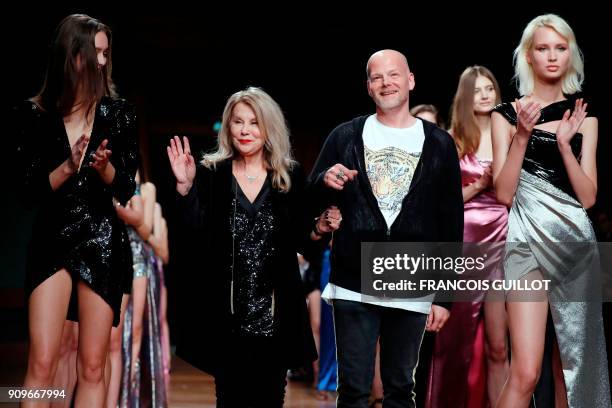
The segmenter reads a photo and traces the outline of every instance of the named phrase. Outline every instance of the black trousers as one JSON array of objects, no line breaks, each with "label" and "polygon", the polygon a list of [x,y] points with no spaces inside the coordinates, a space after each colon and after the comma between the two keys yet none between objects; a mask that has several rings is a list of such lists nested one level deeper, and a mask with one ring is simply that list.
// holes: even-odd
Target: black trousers
[{"label": "black trousers", "polygon": [[384,392],[384,404],[386,408],[405,407],[415,407],[415,382],[414,377],[427,318],[425,314],[388,307],[376,306],[358,302],[334,299],[333,303],[336,337],[338,365],[338,396],[337,407],[345,408],[367,408],[374,371],[376,343],[380,335],[380,355],[381,375]]},{"label": "black trousers", "polygon": [[279,361],[271,338],[245,337],[236,336],[232,340],[231,355],[228,356],[227,361],[215,376],[217,408],[274,408],[283,406],[285,392],[287,368]]}]

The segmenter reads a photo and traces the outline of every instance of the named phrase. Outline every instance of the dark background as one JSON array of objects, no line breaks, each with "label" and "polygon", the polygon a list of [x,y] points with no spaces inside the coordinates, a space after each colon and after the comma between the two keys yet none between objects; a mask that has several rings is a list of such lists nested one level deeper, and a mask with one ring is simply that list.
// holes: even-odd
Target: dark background
[{"label": "dark background", "polygon": [[[172,184],[165,148],[169,137],[174,134],[188,135],[196,151],[215,145],[213,123],[220,118],[226,100],[234,92],[251,85],[263,87],[282,106],[290,127],[296,157],[309,171],[327,134],[337,125],[355,116],[374,111],[365,87],[365,64],[371,53],[384,48],[393,48],[405,53],[416,79],[416,87],[410,98],[410,104],[431,103],[437,106],[446,120],[460,73],[469,65],[477,64],[487,66],[497,76],[505,102],[518,96],[513,81],[512,53],[526,24],[538,14],[554,12],[566,19],[574,30],[585,57],[585,96],[600,120],[598,157],[599,175],[599,206],[610,208],[609,72],[608,57],[610,50],[609,19],[601,7],[592,7],[584,2],[563,6],[518,5],[511,2],[490,2],[478,7],[471,2],[463,6],[449,7],[433,3],[429,9],[401,10],[388,3],[373,3],[351,7],[352,12],[331,12],[324,6],[298,6],[253,12],[237,5],[229,10],[185,9],[180,12],[163,10],[128,13],[119,8],[60,7],[44,12],[32,5],[30,10],[2,13],[3,116],[9,113],[9,108],[36,93],[42,84],[48,48],[54,29],[64,16],[76,12],[84,12],[105,22],[113,31],[113,74],[120,95],[137,104],[140,124],[140,143],[146,178],[158,186],[158,196],[169,222],[173,254],[178,242],[172,221]],[[9,190],[0,207],[3,216],[0,252],[0,288],[21,288],[23,280],[24,250],[32,215],[21,210],[13,193]],[[185,276],[173,262],[168,268],[168,284],[172,294],[173,282]],[[2,175],[11,180],[13,165],[10,148],[5,154]],[[7,150],[16,136],[4,133]]]}]

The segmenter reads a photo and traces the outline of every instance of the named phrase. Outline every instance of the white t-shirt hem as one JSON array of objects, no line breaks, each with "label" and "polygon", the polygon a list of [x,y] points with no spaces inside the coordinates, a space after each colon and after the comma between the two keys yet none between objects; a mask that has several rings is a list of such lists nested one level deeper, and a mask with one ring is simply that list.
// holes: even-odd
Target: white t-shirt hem
[{"label": "white t-shirt hem", "polygon": [[346,300],[369,304],[378,306],[394,308],[426,314],[430,313],[432,304],[431,300],[433,295],[426,296],[420,301],[408,301],[404,299],[384,297],[379,297],[368,295],[364,295],[360,293],[349,290],[331,283],[329,283],[325,288],[321,296],[328,304],[332,304],[332,300]]}]

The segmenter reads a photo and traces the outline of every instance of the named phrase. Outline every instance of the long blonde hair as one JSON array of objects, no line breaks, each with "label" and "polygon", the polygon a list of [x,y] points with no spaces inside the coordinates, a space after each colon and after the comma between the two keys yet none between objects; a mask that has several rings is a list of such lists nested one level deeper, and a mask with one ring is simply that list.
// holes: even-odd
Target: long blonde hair
[{"label": "long blonde hair", "polygon": [[527,55],[533,44],[533,39],[535,32],[538,28],[545,27],[551,28],[568,41],[570,56],[570,65],[562,80],[562,91],[566,94],[573,94],[581,91],[582,84],[584,80],[584,64],[582,54],[577,44],[573,30],[564,19],[554,14],[546,14],[537,17],[530,21],[524,30],[519,44],[514,52],[514,61],[515,73],[514,78],[517,84],[518,89],[521,95],[529,95],[533,92],[534,86],[534,74],[532,66],[527,61]]},{"label": "long blonde hair", "polygon": [[234,107],[241,102],[248,105],[255,113],[264,142],[264,158],[266,166],[272,173],[272,183],[273,187],[287,193],[291,187],[289,172],[297,163],[293,158],[288,129],[282,110],[269,94],[257,87],[248,87],[247,89],[234,93],[228,100],[223,112],[221,128],[218,135],[218,141],[216,151],[204,155],[201,163],[208,168],[215,168],[218,163],[225,160],[234,158],[239,154],[235,151],[232,141],[232,136],[230,130],[230,123]]},{"label": "long blonde hair", "polygon": [[480,131],[474,110],[474,105],[475,83],[478,76],[483,76],[487,78],[492,82],[496,95],[495,105],[501,101],[499,85],[491,71],[482,66],[475,65],[467,68],[463,72],[460,77],[456,93],[454,97],[451,112],[451,127],[450,131],[455,141],[459,155],[461,158],[467,154],[475,153],[478,149],[480,142]]}]

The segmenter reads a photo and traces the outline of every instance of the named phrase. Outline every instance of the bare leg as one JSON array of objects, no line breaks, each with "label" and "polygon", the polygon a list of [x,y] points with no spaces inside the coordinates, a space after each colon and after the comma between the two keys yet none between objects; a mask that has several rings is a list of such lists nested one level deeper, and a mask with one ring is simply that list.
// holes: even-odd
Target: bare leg
[{"label": "bare leg", "polygon": [[484,308],[485,330],[486,338],[485,349],[487,361],[487,390],[488,400],[491,407],[495,406],[500,394],[509,374],[509,365],[507,335],[508,331],[508,326],[506,310],[504,302],[492,302],[484,302]]},{"label": "bare leg", "polygon": [[[318,289],[314,289],[307,297],[310,322],[311,327],[313,334],[314,339],[317,352],[319,352],[320,348],[320,330],[321,300],[321,293]],[[313,367],[314,385],[316,386],[318,379],[318,367],[319,369],[318,359],[313,362]]]},{"label": "bare leg", "polygon": [[[27,372],[24,381],[24,387],[43,389],[49,388],[53,383],[58,364],[61,341],[69,303],[72,285],[71,277],[65,269],[61,269],[42,283],[34,290],[29,299],[29,334],[30,340]],[[47,402],[37,403],[28,400],[21,405],[24,407],[47,407],[51,405]]]},{"label": "bare leg", "polygon": [[131,381],[133,381],[133,377],[135,370],[136,363],[139,359],[140,355],[141,343],[143,327],[143,320],[148,282],[148,278],[146,277],[139,277],[133,280],[132,295],[133,312],[132,327],[132,350],[131,373]]},{"label": "bare leg", "polygon": [[76,383],[76,354],[78,346],[78,324],[70,320],[66,320],[63,329],[58,366],[53,383],[53,388],[66,391],[66,399],[59,400],[51,403],[51,407],[56,408],[69,408]]},{"label": "bare leg", "polygon": [[65,394],[70,395],[70,402],[74,398],[77,380],[77,360],[78,348],[79,330],[79,326],[77,322],[72,322],[71,331],[72,329],[71,346],[71,351],[69,359],[69,366],[72,368],[69,370],[68,387]]},{"label": "bare leg", "polygon": [[[512,359],[510,365],[510,373],[496,406],[500,408],[528,408],[531,399],[541,372],[542,357],[543,357],[548,306],[544,291],[540,296],[544,300],[535,302],[531,301],[510,301],[506,304],[512,351]],[[538,270],[529,274],[531,278],[541,279],[541,274]],[[515,295],[511,293],[509,297],[510,299]],[[524,294],[516,294],[520,297]]]},{"label": "bare leg", "polygon": [[557,340],[556,335],[553,343],[552,358],[552,366],[554,379],[555,393],[555,408],[568,408],[567,393],[561,362],[560,352]]},{"label": "bare leg", "polygon": [[376,406],[376,404],[382,404],[379,402],[383,399],[384,393],[383,386],[381,377],[380,364],[380,340],[378,340],[376,344],[375,370],[372,386],[372,396],[375,402],[374,402],[373,406]]},{"label": "bare leg", "polygon": [[118,327],[112,327],[110,341],[109,354],[110,368],[105,371],[110,371],[110,379],[108,382],[108,391],[106,403],[107,408],[116,408],[118,402],[122,373],[122,342],[123,324],[125,313],[130,295],[124,294],[122,298],[120,321]]},{"label": "bare leg", "polygon": [[[52,386],[54,388],[62,390],[66,390],[68,385],[70,354],[72,331],[71,322],[70,320],[66,320],[63,327],[57,368]],[[69,403],[67,399],[60,402],[53,402],[50,406],[59,408],[64,407],[69,407]]]},{"label": "bare leg", "polygon": [[110,339],[110,335],[113,319],[113,312],[108,304],[84,282],[78,282],[79,312],[79,345],[77,361],[78,386],[76,392],[75,407],[103,407],[106,399],[106,389],[104,379],[104,371]]}]

